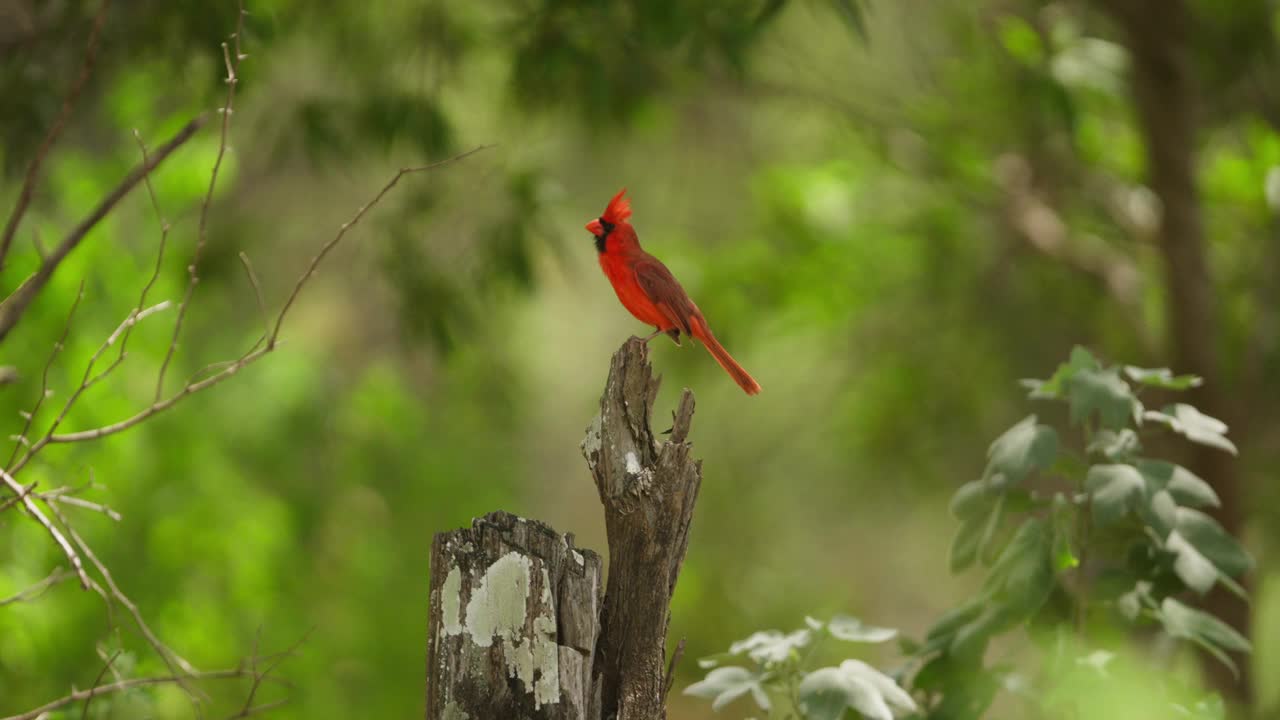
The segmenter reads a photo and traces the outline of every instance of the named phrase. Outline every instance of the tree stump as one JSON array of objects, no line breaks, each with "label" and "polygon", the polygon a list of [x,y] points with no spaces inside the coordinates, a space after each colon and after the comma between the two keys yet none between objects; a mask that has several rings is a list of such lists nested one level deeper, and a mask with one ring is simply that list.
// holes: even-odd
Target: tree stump
[{"label": "tree stump", "polygon": [[474,521],[471,528],[436,534],[432,549],[427,718],[434,720],[496,720],[500,719],[591,720],[599,717],[592,677],[593,661],[598,635],[602,564],[596,552],[574,548],[572,535],[561,535],[543,523],[496,511]]},{"label": "tree stump", "polygon": [[650,426],[649,417],[661,381],[653,376],[645,344],[634,337],[614,355],[599,412],[581,445],[604,506],[610,563],[595,670],[602,686],[602,719],[653,720],[665,717],[664,660],[670,601],[686,552],[694,506],[701,482],[701,462],[690,458],[690,446],[686,441],[694,409],[693,394],[686,388],[673,418],[670,441],[658,443]]},{"label": "tree stump", "polygon": [[593,551],[574,549],[572,535],[561,535],[542,523],[497,511],[473,522],[472,528],[437,534],[432,549],[428,660],[427,720],[659,720],[665,717],[665,643],[670,617],[669,604],[688,544],[690,523],[701,480],[701,463],[691,458],[687,439],[694,408],[693,394],[686,388],[674,416],[670,440],[659,443],[650,426],[650,413],[660,382],[652,373],[645,343],[633,337],[614,354],[599,411],[581,445],[604,508],[610,560],[607,588],[601,601],[601,559]]}]

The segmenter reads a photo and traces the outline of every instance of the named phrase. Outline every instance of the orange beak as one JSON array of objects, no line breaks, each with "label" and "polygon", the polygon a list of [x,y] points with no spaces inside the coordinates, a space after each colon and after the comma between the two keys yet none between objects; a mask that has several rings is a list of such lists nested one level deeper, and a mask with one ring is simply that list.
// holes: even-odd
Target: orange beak
[{"label": "orange beak", "polygon": [[603,234],[603,227],[598,218],[590,222],[585,226],[587,230],[595,236],[599,236]]}]

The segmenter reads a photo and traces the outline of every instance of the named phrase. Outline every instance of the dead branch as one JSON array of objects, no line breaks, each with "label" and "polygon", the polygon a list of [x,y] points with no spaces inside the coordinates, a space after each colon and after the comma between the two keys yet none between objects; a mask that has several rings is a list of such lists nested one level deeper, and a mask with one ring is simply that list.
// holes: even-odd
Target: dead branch
[{"label": "dead branch", "polygon": [[[242,668],[234,668],[222,670],[200,672],[185,676],[162,676],[128,679],[84,690],[79,690],[23,713],[2,718],[0,720],[36,720],[64,707],[92,698],[136,688],[179,683],[185,679],[198,681],[243,678],[250,677],[252,673]],[[286,688],[293,687],[288,682],[270,677],[267,681]]]},{"label": "dead branch", "polygon": [[150,159],[135,167],[63,241],[44,259],[36,273],[0,304],[0,342],[4,339],[18,322],[28,306],[47,283],[59,265],[79,244],[90,231],[144,178],[195,134],[206,121],[203,115],[192,120],[172,138],[160,147]]},{"label": "dead branch", "polygon": [[189,281],[183,298],[179,305],[170,344],[158,373],[155,393],[153,401],[158,402],[163,396],[165,375],[178,345],[187,311],[199,280],[198,268],[207,240],[207,228],[209,211],[226,150],[231,117],[234,111],[235,90],[238,84],[238,69],[243,56],[239,50],[245,12],[242,0],[238,7],[236,31],[233,35],[235,46],[235,59],[230,58],[228,43],[222,42],[222,47],[227,73],[225,80],[227,87],[226,99],[221,110],[222,117],[219,144],[206,192],[201,208],[195,248],[188,269]]},{"label": "dead branch", "polygon": [[659,385],[648,359],[648,345],[634,337],[614,354],[599,410],[581,446],[604,506],[609,550],[609,572],[602,614],[602,632],[593,676],[602,683],[600,717],[622,720],[653,720],[665,717],[665,644],[670,618],[670,602],[686,553],[693,512],[701,482],[701,462],[692,458],[687,439],[694,410],[693,394],[687,389],[682,394],[669,441],[659,443],[649,423]]},{"label": "dead branch", "polygon": [[29,490],[16,481],[10,474],[4,471],[0,471],[0,477],[8,487],[21,497],[21,502],[31,516],[44,527],[69,560],[80,578],[82,587],[86,589],[90,588],[90,580],[85,572],[80,558],[76,551],[58,529],[40,509],[30,496]]},{"label": "dead branch", "polygon": [[94,19],[86,45],[85,57],[79,75],[66,96],[58,116],[46,135],[28,167],[23,185],[16,204],[0,238],[0,270],[4,267],[5,261],[20,223],[31,201],[43,162],[65,127],[95,65],[99,38],[111,0],[103,0]]},{"label": "dead branch", "polygon": [[40,596],[49,588],[74,575],[75,574],[59,566],[42,580],[30,586],[7,598],[0,599],[0,606],[32,600]]},{"label": "dead branch", "polygon": [[40,393],[32,410],[26,413],[23,429],[15,438],[15,445],[8,462],[7,466],[12,467],[19,451],[23,446],[28,444],[28,433],[45,400],[49,394],[49,372],[57,356],[64,348],[75,312],[83,298],[84,290],[84,281],[82,280],[75,298],[70,309],[61,334],[55,343],[42,371]]}]

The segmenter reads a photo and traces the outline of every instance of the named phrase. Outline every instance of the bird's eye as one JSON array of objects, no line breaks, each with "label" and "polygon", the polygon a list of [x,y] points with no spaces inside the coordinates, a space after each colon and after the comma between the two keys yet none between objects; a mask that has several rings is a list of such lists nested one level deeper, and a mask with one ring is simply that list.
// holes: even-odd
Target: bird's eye
[{"label": "bird's eye", "polygon": [[603,231],[602,236],[607,236],[614,228],[616,226],[612,223],[607,221],[603,218],[597,218],[601,226]]}]

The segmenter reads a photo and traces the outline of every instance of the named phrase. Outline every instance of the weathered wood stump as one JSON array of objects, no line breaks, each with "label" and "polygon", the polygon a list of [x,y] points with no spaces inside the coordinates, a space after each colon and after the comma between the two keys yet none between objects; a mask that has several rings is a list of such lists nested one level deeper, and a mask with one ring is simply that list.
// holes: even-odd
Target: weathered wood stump
[{"label": "weathered wood stump", "polygon": [[584,720],[597,717],[598,699],[593,689],[592,668],[599,627],[602,563],[596,552],[574,549],[572,536],[563,536],[541,523],[497,511],[474,521],[471,528],[437,534],[432,548],[427,717],[445,720],[483,720],[503,718],[535,718],[549,720]]},{"label": "weathered wood stump", "polygon": [[665,717],[665,643],[670,617],[670,602],[688,544],[690,523],[701,480],[701,463],[691,458],[687,439],[694,408],[693,394],[686,389],[674,416],[670,440],[660,443],[650,427],[650,415],[659,384],[648,361],[647,345],[633,337],[613,357],[599,411],[581,445],[604,508],[610,561],[607,587],[601,599],[601,560],[594,552],[573,548],[572,534],[563,536],[541,523],[498,512],[474,521],[472,528],[437,534],[432,551],[427,720],[659,720]]}]

